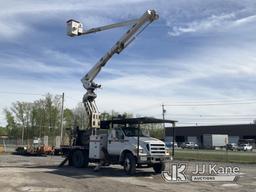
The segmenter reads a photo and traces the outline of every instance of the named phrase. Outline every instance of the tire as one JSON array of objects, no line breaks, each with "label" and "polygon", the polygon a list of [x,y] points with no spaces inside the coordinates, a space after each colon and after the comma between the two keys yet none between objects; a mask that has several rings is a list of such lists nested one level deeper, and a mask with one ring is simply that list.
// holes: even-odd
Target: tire
[{"label": "tire", "polygon": [[83,167],[86,168],[88,167],[89,163],[89,151],[85,151],[83,152],[84,154],[85,160],[84,158],[84,163]]},{"label": "tire", "polygon": [[158,174],[165,170],[165,163],[161,162],[163,163],[158,163],[153,165],[153,170],[156,171],[154,172]]},{"label": "tire", "polygon": [[72,165],[77,168],[88,167],[89,160],[88,156],[88,152],[84,152],[80,150],[75,150],[72,155]]},{"label": "tire", "polygon": [[128,152],[125,156],[123,165],[125,173],[128,175],[134,175],[136,171],[136,161],[134,156],[132,155],[134,154],[129,153]]}]

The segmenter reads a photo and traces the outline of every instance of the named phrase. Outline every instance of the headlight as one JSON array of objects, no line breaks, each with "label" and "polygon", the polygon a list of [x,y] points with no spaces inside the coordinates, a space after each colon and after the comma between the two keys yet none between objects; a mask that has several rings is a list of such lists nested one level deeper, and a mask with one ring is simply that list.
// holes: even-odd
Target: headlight
[{"label": "headlight", "polygon": [[[139,148],[139,153],[144,153],[144,150],[141,148]],[[135,153],[137,153],[137,146],[134,150]]]},{"label": "headlight", "polygon": [[170,150],[169,149],[165,149],[165,155],[169,155],[168,156],[170,155]]},{"label": "headlight", "polygon": [[149,144],[146,144],[146,147],[149,152]]}]

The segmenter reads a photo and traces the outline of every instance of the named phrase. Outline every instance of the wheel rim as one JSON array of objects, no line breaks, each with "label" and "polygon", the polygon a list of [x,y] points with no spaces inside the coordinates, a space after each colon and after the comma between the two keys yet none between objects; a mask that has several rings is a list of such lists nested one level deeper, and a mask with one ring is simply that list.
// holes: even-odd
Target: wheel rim
[{"label": "wheel rim", "polygon": [[131,166],[130,165],[130,160],[127,158],[126,157],[124,164],[125,170],[128,171],[129,171]]}]

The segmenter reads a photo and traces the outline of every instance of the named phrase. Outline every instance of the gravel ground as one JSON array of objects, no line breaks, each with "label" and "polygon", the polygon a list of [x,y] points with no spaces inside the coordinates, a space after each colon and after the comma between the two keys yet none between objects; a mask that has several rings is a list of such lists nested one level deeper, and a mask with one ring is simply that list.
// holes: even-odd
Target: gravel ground
[{"label": "gravel ground", "polygon": [[[223,191],[228,192],[241,191],[256,192],[256,164],[227,164],[240,167],[239,179],[235,182],[191,182],[191,181],[184,183],[166,183],[161,177],[161,175],[156,175],[151,168],[142,168],[138,170],[135,176],[129,177],[124,174],[122,167],[116,165],[102,168],[99,172],[93,172],[93,165],[86,169],[78,169],[66,166],[59,168],[56,166],[64,159],[61,157],[52,156],[44,157],[29,157],[6,154],[4,155],[0,155],[0,181],[1,191],[8,192],[25,192],[29,191],[40,192],[69,192],[73,191],[77,192],[84,191],[93,191],[110,192],[119,191],[126,192],[131,191],[135,192],[154,191],[183,192]],[[202,164],[206,164],[206,162],[196,162],[185,162],[189,165],[188,174],[193,170],[196,163]],[[217,165],[227,165],[222,163]]]}]

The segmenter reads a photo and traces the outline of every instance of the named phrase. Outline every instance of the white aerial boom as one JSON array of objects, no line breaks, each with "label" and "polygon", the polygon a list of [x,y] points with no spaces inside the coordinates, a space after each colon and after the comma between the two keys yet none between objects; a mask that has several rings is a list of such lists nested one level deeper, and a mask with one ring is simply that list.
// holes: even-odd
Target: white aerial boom
[{"label": "white aerial boom", "polygon": [[81,80],[83,84],[83,86],[87,91],[83,98],[83,102],[87,112],[90,118],[90,128],[95,127],[93,128],[99,127],[99,113],[95,101],[94,101],[97,96],[94,90],[102,86],[97,84],[93,81],[100,71],[105,65],[112,56],[116,53],[118,54],[132,42],[140,32],[142,32],[150,23],[159,18],[158,14],[156,14],[155,10],[147,10],[139,19],[131,20],[99,27],[86,30],[83,29],[83,25],[79,22],[75,20],[71,20],[67,21],[67,33],[70,37],[84,35],[114,28],[121,27],[129,25],[133,25],[115,44],[88,72]]}]

